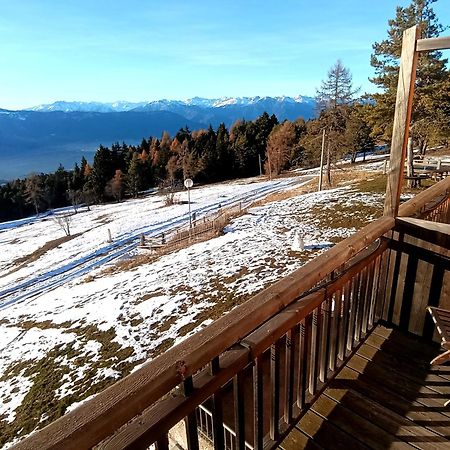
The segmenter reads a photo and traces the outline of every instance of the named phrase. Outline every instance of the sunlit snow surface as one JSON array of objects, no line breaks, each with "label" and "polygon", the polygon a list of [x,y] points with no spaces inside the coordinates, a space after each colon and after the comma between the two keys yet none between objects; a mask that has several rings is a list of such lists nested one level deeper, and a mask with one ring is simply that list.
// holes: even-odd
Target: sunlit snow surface
[{"label": "sunlit snow surface", "polygon": [[[124,359],[132,367],[150,357],[162,345],[168,348],[205,326],[223,312],[214,313],[215,306],[220,305],[224,311],[234,306],[233,299],[238,303],[296,269],[336,241],[353,233],[353,228],[321,228],[311,213],[311,208],[337,202],[350,206],[354,203],[381,206],[380,196],[366,195],[345,187],[317,193],[307,194],[253,208],[227,226],[223,235],[162,257],[153,263],[112,275],[98,277],[101,267],[82,271],[50,290],[52,277],[42,284],[43,291],[32,297],[4,294],[0,301],[0,419],[12,424],[15,418],[15,412],[34,383],[35,374],[24,375],[25,370],[10,371],[16,362],[29,361],[28,368],[47,357],[52,349],[58,349],[57,363],[70,369],[61,378],[54,397],[60,399],[75,393],[78,401],[84,398],[76,382],[85,378],[91,364],[98,364],[102,357],[102,344],[86,333],[78,331],[93,324],[99,332],[113,331],[112,341],[132,350]],[[81,264],[95,252],[107,250],[119,241],[136,243],[141,232],[156,233],[186,221],[187,204],[163,207],[163,196],[152,196],[116,204],[93,207],[90,212],[84,209],[73,218],[72,234],[81,233],[77,237],[44,254],[35,261],[14,272],[12,261],[29,254],[51,240],[64,235],[50,217],[17,226],[12,223],[4,226],[0,233],[0,291],[6,292],[13,286],[33,280],[60,267]],[[248,194],[258,197],[274,188],[279,191],[295,188],[307,178],[296,177],[270,182],[235,182],[195,189],[191,193],[192,205],[199,213],[231,203]],[[97,366],[91,383],[122,376],[120,360],[111,357],[102,367]],[[295,232],[302,234],[306,250],[300,254],[290,251]],[[107,228],[112,232],[113,244],[107,244]],[[92,281],[86,282],[87,273],[94,276]],[[179,198],[186,201],[186,193],[180,193]],[[76,352],[77,361],[69,355]]]}]

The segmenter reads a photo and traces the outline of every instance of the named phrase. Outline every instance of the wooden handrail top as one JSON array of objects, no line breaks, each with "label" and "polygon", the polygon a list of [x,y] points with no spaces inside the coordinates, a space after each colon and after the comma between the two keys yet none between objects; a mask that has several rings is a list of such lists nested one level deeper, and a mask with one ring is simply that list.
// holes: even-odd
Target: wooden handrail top
[{"label": "wooden handrail top", "polygon": [[113,433],[115,430],[161,398],[188,376],[205,366],[214,358],[248,335],[266,321],[307,292],[343,264],[394,227],[396,221],[391,217],[382,217],[320,255],[291,274],[263,291],[217,320],[207,327],[174,347],[100,393],[94,398],[49,425],[38,433],[18,444],[16,448],[40,449],[60,448],[62,443],[76,442],[76,438],[83,434],[83,441],[92,446]]},{"label": "wooden handrail top", "polygon": [[422,39],[417,39],[416,49],[418,52],[427,51],[434,51],[439,50],[450,49],[450,36],[445,36],[447,37],[442,37]]},{"label": "wooden handrail top", "polygon": [[411,199],[400,205],[399,210],[399,217],[409,217],[414,215],[420,212],[426,205],[434,200],[440,196],[444,196],[444,194],[448,194],[450,191],[450,177],[447,177],[434,185],[421,192],[417,195]]}]

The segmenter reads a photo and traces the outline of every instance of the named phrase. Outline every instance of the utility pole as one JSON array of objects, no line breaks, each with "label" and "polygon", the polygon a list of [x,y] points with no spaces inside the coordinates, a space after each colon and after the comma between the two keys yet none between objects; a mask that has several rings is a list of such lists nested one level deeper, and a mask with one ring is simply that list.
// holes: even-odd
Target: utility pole
[{"label": "utility pole", "polygon": [[272,180],[272,176],[271,171],[272,169],[271,164],[270,151],[268,151],[267,154],[269,166],[269,179]]},{"label": "utility pole", "polygon": [[318,190],[320,191],[322,190],[323,172],[323,162],[324,158],[325,140],[325,127],[323,130],[322,138],[321,157],[320,164],[320,168],[319,183]]},{"label": "utility pole", "polygon": [[188,192],[188,196],[189,214],[189,219],[190,229],[192,229],[192,218],[191,211],[190,192],[190,188],[194,187],[193,186],[193,180],[188,178],[184,180],[184,186],[187,188]]}]

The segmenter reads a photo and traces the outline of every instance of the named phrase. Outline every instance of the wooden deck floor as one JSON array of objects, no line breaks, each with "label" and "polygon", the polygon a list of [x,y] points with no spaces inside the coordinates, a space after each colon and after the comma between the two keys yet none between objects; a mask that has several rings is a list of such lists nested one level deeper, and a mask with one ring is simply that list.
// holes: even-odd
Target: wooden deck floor
[{"label": "wooden deck floor", "polygon": [[281,445],[282,450],[313,449],[380,449],[395,448],[450,449],[450,408],[444,408],[445,401],[450,398],[450,366],[429,367],[429,362],[438,352],[437,348],[392,330],[382,327],[378,327],[319,398]]}]

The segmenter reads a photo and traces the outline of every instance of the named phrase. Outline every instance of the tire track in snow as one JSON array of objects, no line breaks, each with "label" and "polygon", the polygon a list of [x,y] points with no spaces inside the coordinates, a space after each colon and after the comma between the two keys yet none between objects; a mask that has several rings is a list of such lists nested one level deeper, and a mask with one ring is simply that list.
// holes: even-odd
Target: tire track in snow
[{"label": "tire track in snow", "polygon": [[[113,243],[103,247],[88,255],[31,278],[19,284],[0,291],[0,310],[35,297],[58,287],[69,281],[82,276],[99,267],[116,259],[137,248],[140,236],[143,234],[148,237],[154,237],[162,233],[169,233],[189,223],[189,212],[178,217],[154,224],[141,227]],[[253,202],[273,193],[289,188],[295,185],[305,184],[311,180],[314,176],[307,176],[294,179],[284,179],[251,191],[243,195],[239,195],[192,210],[199,217],[205,217],[223,207],[227,207],[240,202]]]}]

